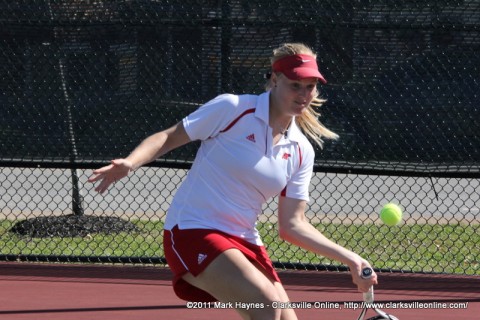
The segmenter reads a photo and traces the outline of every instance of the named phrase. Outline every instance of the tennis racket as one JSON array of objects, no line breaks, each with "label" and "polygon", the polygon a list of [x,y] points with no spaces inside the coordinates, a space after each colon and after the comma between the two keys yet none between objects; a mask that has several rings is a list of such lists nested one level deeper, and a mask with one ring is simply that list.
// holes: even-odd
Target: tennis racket
[{"label": "tennis racket", "polygon": [[[357,320],[363,320],[368,310],[368,309],[372,309],[378,314],[375,316],[365,320],[379,320],[383,319],[390,320],[400,320],[396,317],[388,314],[381,310],[377,308],[373,305],[374,299],[374,290],[372,285],[369,290],[369,291],[363,294],[364,306]],[[372,276],[373,272],[372,268],[363,268],[361,277],[367,279]]]}]

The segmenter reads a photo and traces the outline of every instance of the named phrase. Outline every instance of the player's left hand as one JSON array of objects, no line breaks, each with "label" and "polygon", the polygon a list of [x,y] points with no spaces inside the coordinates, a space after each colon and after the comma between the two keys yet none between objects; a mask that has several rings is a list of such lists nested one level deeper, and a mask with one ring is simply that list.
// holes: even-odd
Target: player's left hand
[{"label": "player's left hand", "polygon": [[353,283],[357,285],[358,290],[361,292],[367,292],[371,286],[378,284],[377,273],[373,272],[371,277],[367,279],[362,278],[361,274],[364,268],[372,268],[370,264],[364,259],[360,258],[357,263],[353,264],[350,268]]}]

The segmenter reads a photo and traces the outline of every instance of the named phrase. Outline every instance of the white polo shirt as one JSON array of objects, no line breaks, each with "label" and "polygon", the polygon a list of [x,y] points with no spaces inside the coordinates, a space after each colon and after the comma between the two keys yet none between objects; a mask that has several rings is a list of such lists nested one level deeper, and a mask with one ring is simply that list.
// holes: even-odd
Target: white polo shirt
[{"label": "white polo shirt", "polygon": [[293,120],[286,137],[282,137],[277,144],[273,145],[272,129],[269,125],[269,91],[259,95],[237,95],[227,94],[221,95],[210,101],[182,120],[188,136],[193,140],[201,140],[201,144],[193,164],[181,186],[177,191],[166,218],[165,229],[170,230],[176,225],[181,229],[189,229],[194,228],[219,230],[244,239],[254,244],[263,245],[255,226],[258,216],[262,211],[262,205],[272,197],[280,194],[297,199],[309,201],[309,186],[313,169],[314,157],[314,149]]}]

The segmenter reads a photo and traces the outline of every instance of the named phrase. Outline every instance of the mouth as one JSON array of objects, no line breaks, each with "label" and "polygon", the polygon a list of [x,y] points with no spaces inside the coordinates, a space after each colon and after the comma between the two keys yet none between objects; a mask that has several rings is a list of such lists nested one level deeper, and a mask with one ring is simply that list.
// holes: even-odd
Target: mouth
[{"label": "mouth", "polygon": [[306,109],[306,104],[295,104],[292,109],[292,115],[298,116],[302,114]]},{"label": "mouth", "polygon": [[301,102],[297,101],[295,101],[295,104],[296,108],[306,108],[307,106],[307,102],[305,101]]}]

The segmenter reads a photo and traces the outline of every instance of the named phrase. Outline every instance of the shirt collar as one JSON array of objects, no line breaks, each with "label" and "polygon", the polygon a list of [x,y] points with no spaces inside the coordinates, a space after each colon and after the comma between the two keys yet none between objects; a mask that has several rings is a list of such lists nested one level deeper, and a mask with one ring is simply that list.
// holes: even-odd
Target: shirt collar
[{"label": "shirt collar", "polygon": [[256,105],[255,116],[263,121],[268,125],[269,121],[269,102],[270,90],[259,95],[257,99]]},{"label": "shirt collar", "polygon": [[[269,123],[269,103],[270,91],[266,91],[258,96],[256,105],[255,116],[265,122],[268,127]],[[289,140],[299,142],[303,134],[300,129],[297,125],[294,118],[288,130],[287,137]]]},{"label": "shirt collar", "polygon": [[304,136],[302,132],[298,126],[294,118],[287,132],[287,137],[289,140],[298,142],[300,141],[302,136]]}]

